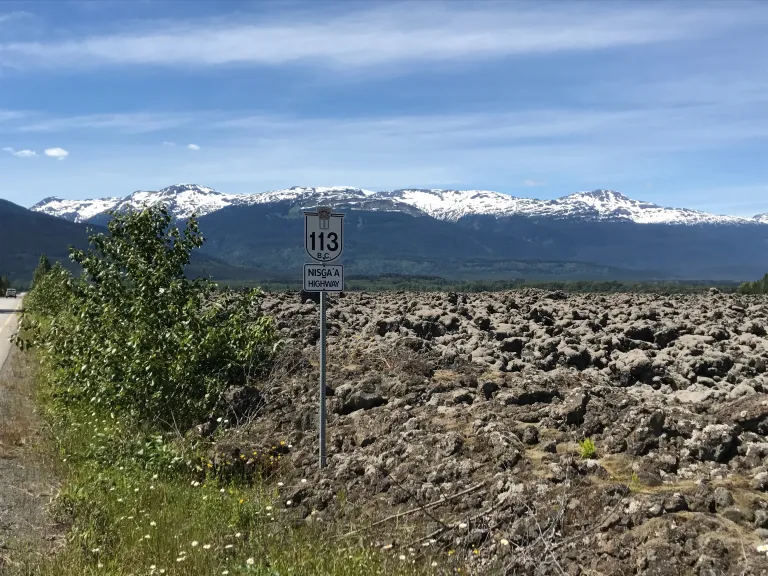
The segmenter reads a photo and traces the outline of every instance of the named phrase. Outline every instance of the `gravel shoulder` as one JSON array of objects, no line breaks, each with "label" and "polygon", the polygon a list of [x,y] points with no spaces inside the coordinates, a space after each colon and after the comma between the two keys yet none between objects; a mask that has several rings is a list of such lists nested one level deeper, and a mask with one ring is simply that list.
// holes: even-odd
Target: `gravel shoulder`
[{"label": "gravel shoulder", "polygon": [[57,483],[54,472],[55,462],[44,449],[44,430],[35,408],[34,399],[35,383],[32,357],[11,346],[6,360],[0,369],[0,574],[4,566],[52,549],[57,536],[57,531],[47,514],[47,509],[57,492]]}]

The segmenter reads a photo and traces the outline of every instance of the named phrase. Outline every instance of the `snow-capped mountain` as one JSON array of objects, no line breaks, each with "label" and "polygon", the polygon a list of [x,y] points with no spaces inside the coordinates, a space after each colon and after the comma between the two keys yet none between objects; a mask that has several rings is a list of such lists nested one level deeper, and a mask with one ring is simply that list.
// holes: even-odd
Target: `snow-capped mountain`
[{"label": "snow-capped mountain", "polygon": [[303,206],[315,205],[320,202],[337,202],[341,200],[363,200],[377,193],[346,187],[320,187],[314,188],[298,187],[256,194],[244,195],[226,194],[208,187],[191,184],[178,184],[156,191],[137,191],[123,198],[112,198],[81,200],[66,200],[55,197],[47,197],[30,208],[32,210],[78,222],[83,222],[108,211],[134,208],[161,203],[165,204],[173,215],[178,218],[187,218],[193,214],[202,216],[230,206],[283,202],[297,203]]},{"label": "snow-capped mountain", "polygon": [[179,184],[156,191],[138,191],[123,198],[109,198],[94,200],[64,200],[54,197],[49,197],[34,205],[33,210],[79,222],[85,221],[109,210],[141,207],[146,204],[165,203],[173,215],[184,219],[195,213],[202,216],[230,206],[288,202],[300,208],[308,208],[323,204],[329,204],[340,209],[356,209],[405,212],[415,215],[428,215],[440,220],[454,221],[470,215],[521,216],[541,218],[576,219],[693,225],[698,224],[768,224],[768,213],[749,218],[715,215],[690,209],[662,207],[648,202],[635,200],[611,190],[598,190],[574,193],[554,200],[543,200],[516,197],[492,191],[478,190],[406,189],[378,192],[349,187],[298,187],[261,193],[239,195],[222,193],[207,187],[191,184]]},{"label": "snow-capped mountain", "polygon": [[122,210],[128,208],[138,208],[142,206],[161,203],[165,204],[173,215],[178,218],[187,218],[193,214],[204,215],[228,206],[239,203],[240,197],[236,195],[222,193],[208,187],[186,184],[179,184],[156,191],[138,191],[116,202],[111,209]]},{"label": "snow-capped mountain", "polygon": [[53,196],[45,198],[30,208],[32,210],[55,216],[76,222],[83,222],[97,215],[112,209],[120,202],[120,198],[87,199],[85,200],[66,200]]},{"label": "snow-capped mountain", "polygon": [[120,210],[128,208],[139,208],[146,204],[165,203],[176,218],[186,218],[195,213],[199,215],[207,214],[231,205],[241,203],[241,197],[237,195],[225,194],[208,187],[189,184],[179,184],[156,191],[137,191],[123,198],[112,198],[81,200],[66,200],[55,197],[46,198],[31,207],[32,210],[68,219],[77,222],[82,222],[111,210]]}]

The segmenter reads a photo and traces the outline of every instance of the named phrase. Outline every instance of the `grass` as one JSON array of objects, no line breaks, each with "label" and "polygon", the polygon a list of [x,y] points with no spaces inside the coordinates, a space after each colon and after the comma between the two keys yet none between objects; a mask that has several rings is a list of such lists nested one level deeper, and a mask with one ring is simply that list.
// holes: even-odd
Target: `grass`
[{"label": "grass", "polygon": [[594,458],[597,454],[596,445],[595,447],[594,441],[589,438],[579,441],[580,453],[580,457],[583,459],[590,459]]},{"label": "grass", "polygon": [[[9,576],[77,576],[86,575],[145,576],[161,574],[190,576],[220,574],[336,576],[387,574],[417,575],[442,573],[433,558],[422,553],[397,550],[385,551],[362,538],[341,540],[337,537],[353,528],[316,513],[312,521],[295,524],[291,508],[284,507],[290,488],[260,480],[250,485],[220,482],[199,463],[199,448],[185,441],[167,441],[130,423],[85,408],[61,410],[51,398],[42,393],[41,402],[51,426],[51,448],[58,456],[63,486],[50,511],[56,520],[68,528],[64,545],[53,554],[26,553],[2,567]],[[450,557],[440,564],[453,562]]]},{"label": "grass", "polygon": [[[385,574],[385,559],[375,550],[328,547],[318,528],[293,529],[281,520],[280,506],[270,504],[271,498],[262,492],[234,487],[224,488],[215,483],[195,485],[175,479],[165,479],[135,470],[121,470],[115,468],[104,471],[76,469],[58,504],[60,516],[70,515],[73,520],[68,546],[48,562],[38,565],[25,573],[66,575],[85,574],[298,574]],[[399,566],[402,573],[419,573],[411,566]]]}]

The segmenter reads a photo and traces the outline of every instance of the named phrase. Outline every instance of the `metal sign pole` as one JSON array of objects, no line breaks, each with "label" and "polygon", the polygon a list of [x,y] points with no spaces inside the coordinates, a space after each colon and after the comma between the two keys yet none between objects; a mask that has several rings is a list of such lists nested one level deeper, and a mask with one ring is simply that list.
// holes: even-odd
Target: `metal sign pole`
[{"label": "metal sign pole", "polygon": [[339,264],[330,264],[341,256],[343,249],[343,214],[333,212],[330,206],[318,206],[314,212],[304,212],[305,219],[304,228],[305,252],[314,262],[303,266],[303,287],[305,291],[320,292],[320,367],[319,422],[319,465],[321,469],[326,467],[326,333],[327,291],[341,292],[344,288],[343,266]]},{"label": "metal sign pole", "polygon": [[319,466],[322,470],[326,465],[326,292],[321,290],[320,295],[320,389],[319,400],[320,404],[319,409]]}]

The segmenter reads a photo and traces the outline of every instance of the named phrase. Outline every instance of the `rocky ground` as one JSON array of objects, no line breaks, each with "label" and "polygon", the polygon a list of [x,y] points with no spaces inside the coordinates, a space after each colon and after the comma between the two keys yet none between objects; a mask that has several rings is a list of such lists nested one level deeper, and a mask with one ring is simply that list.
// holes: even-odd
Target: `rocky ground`
[{"label": "rocky ground", "polygon": [[[286,342],[280,362],[264,386],[262,415],[221,440],[214,455],[220,473],[248,474],[252,453],[265,450],[281,455],[281,505],[300,522],[328,521],[352,514],[359,531],[349,536],[418,560],[426,553],[445,554],[473,573],[543,574],[741,575],[768,574],[768,337],[768,298],[711,293],[704,295],[581,295],[531,290],[490,294],[351,293],[331,298],[328,314],[328,467],[320,472],[317,465],[317,375],[318,305],[295,294],[268,294],[262,306],[274,318]],[[370,519],[401,514],[369,528]],[[594,443],[594,453],[578,444],[587,438]]]}]

